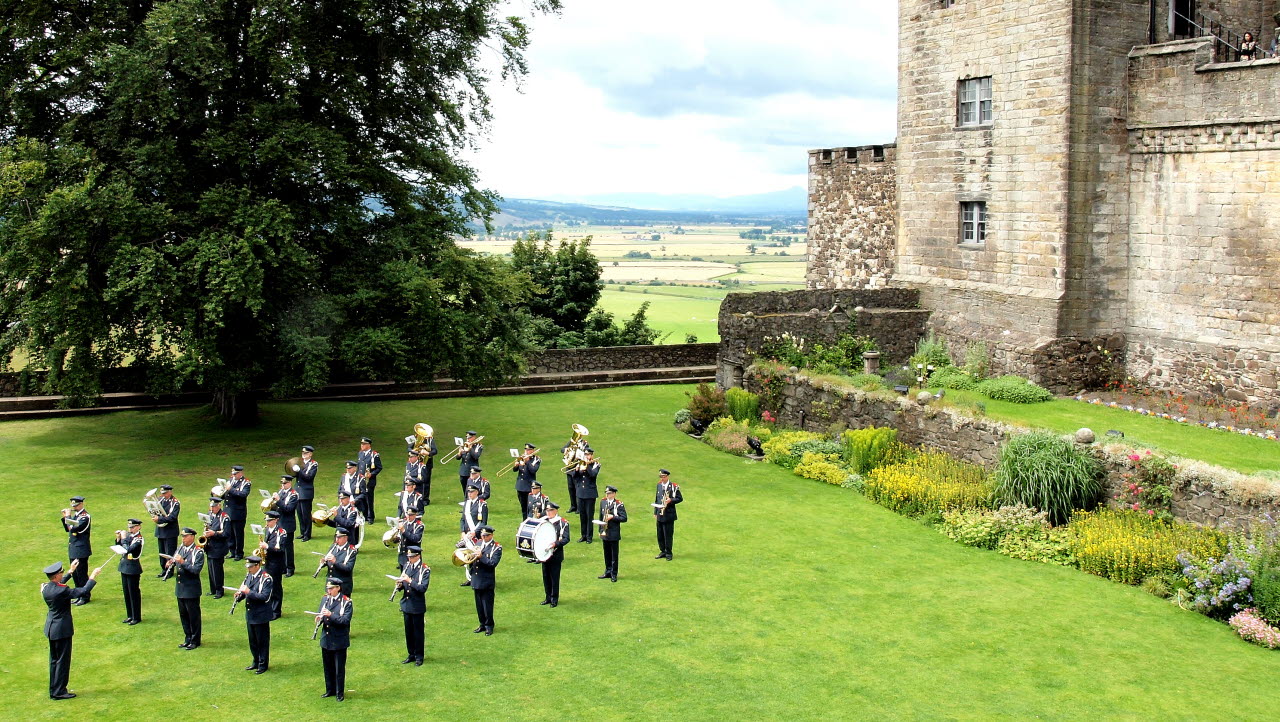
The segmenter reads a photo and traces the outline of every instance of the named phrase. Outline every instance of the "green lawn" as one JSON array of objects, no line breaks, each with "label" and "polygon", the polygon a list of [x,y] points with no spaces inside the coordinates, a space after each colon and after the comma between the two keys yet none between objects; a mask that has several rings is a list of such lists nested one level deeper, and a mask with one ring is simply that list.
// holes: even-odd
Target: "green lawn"
[{"label": "green lawn", "polygon": [[[684,402],[686,387],[654,386],[559,394],[378,403],[272,403],[264,405],[264,424],[250,431],[223,430],[199,410],[128,412],[107,416],[5,423],[1,440],[11,529],[0,583],[10,631],[0,643],[10,718],[140,719],[160,709],[193,717],[232,720],[267,714],[329,718],[432,718],[683,719],[750,717],[758,719],[1002,718],[1262,719],[1273,715],[1280,655],[1239,641],[1227,627],[1136,590],[1065,568],[1041,566],[958,545],[917,523],[875,506],[854,492],[800,479],[779,468],[723,454],[673,431],[670,414]],[[432,424],[442,440],[474,427],[487,436],[486,469],[491,476],[508,448],[527,441],[558,450],[574,421],[586,425],[605,466],[600,482],[616,484],[634,519],[624,527],[620,582],[599,581],[601,546],[572,544],[566,556],[560,608],[544,608],[538,570],[512,554],[516,501],[507,477],[495,484],[493,524],[508,552],[498,572],[495,636],[474,635],[474,600],[447,559],[456,531],[458,488],[449,467],[437,471],[425,547],[436,576],[428,594],[427,666],[405,666],[400,615],[387,599],[394,555],[373,540],[358,564],[346,703],[321,700],[322,670],[309,616],[322,591],[308,568],[286,582],[285,617],[273,625],[272,670],[262,677],[246,677],[247,647],[243,616],[227,617],[228,599],[205,602],[204,647],[189,653],[175,648],[181,637],[171,585],[144,576],[144,624],[127,628],[115,571],[104,572],[92,605],[78,609],[72,686],[79,700],[49,702],[39,569],[66,553],[56,519],[68,496],[83,493],[96,520],[95,561],[102,562],[111,531],[140,511],[143,492],[165,481],[175,484],[189,522],[211,483],[233,463],[245,463],[256,486],[269,481],[302,443],[316,444],[322,490],[334,489],[341,461],[353,455],[358,435],[370,434],[393,465],[403,437],[418,420]],[[646,512],[658,466],[669,466],[685,491],[673,562],[654,560],[653,526]],[[552,460],[543,476],[554,499],[566,494]],[[379,508],[389,508],[391,469],[379,491]]]},{"label": "green lawn", "polygon": [[1061,398],[1039,404],[1017,404],[989,399],[975,392],[947,390],[945,397],[953,402],[979,402],[985,404],[987,416],[993,419],[1022,426],[1047,429],[1060,433],[1072,433],[1082,427],[1090,427],[1101,440],[1107,430],[1123,431],[1126,441],[1154,447],[1175,455],[1197,459],[1245,473],[1271,469],[1280,470],[1280,442],[1209,429],[1127,411]]},{"label": "green lawn", "polygon": [[602,294],[598,307],[613,314],[619,320],[632,315],[644,301],[651,302],[647,314],[649,326],[669,334],[664,343],[683,343],[687,333],[695,334],[700,342],[714,342],[719,340],[717,319],[721,303],[728,292],[779,290],[791,290],[800,286],[784,284],[763,284],[734,288],[702,286],[652,286],[607,284]]}]

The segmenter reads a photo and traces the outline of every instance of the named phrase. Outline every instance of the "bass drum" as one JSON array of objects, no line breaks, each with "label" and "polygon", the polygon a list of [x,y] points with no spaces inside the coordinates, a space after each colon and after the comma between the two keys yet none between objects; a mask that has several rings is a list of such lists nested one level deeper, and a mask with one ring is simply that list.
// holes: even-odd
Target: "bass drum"
[{"label": "bass drum", "polygon": [[518,554],[522,557],[539,561],[545,561],[550,558],[554,550],[556,535],[553,524],[543,519],[526,519],[519,527],[516,537],[516,546]]}]

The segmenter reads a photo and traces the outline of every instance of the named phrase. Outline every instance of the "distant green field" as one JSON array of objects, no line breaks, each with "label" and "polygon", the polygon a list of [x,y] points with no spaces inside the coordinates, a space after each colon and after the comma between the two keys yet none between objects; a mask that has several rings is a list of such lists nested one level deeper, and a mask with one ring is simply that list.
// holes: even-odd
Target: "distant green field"
[{"label": "distant green field", "polygon": [[686,334],[695,334],[699,342],[711,342],[718,341],[717,317],[720,303],[719,299],[686,297],[659,293],[664,287],[632,287],[629,291],[605,290],[601,296],[599,307],[613,314],[619,322],[633,314],[646,300],[652,303],[646,314],[650,326],[668,334],[663,343],[674,344],[684,343]]}]

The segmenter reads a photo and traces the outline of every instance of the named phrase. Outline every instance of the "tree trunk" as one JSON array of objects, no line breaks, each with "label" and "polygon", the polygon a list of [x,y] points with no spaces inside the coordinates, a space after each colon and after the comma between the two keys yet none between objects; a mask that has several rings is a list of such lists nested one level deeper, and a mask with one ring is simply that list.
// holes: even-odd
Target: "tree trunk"
[{"label": "tree trunk", "polygon": [[211,403],[213,409],[221,418],[226,425],[237,427],[245,427],[257,424],[258,420],[258,399],[255,393],[251,391],[238,394],[219,389],[214,391]]}]

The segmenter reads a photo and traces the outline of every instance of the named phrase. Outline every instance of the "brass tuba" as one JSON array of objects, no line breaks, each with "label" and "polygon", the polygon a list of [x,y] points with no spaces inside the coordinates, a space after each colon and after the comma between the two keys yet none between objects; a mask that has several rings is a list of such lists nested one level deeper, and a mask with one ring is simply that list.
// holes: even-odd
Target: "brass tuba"
[{"label": "brass tuba", "polygon": [[432,427],[425,423],[417,423],[413,428],[413,436],[404,438],[412,451],[420,456],[428,456],[430,451],[429,441],[433,438],[434,432]]}]

